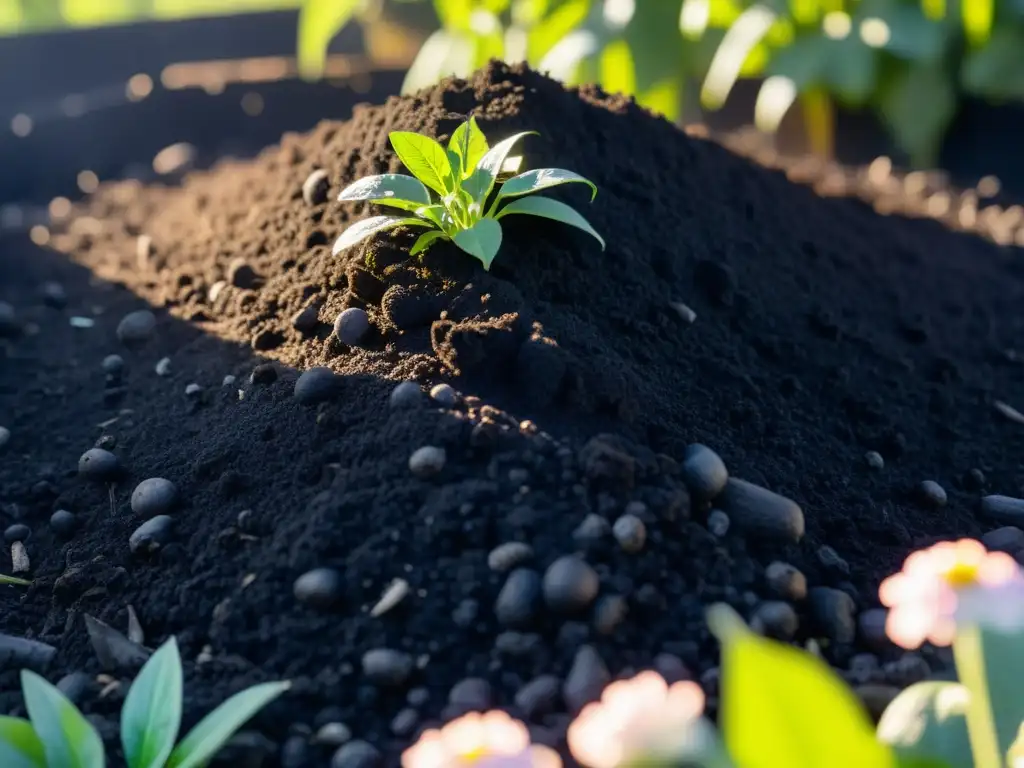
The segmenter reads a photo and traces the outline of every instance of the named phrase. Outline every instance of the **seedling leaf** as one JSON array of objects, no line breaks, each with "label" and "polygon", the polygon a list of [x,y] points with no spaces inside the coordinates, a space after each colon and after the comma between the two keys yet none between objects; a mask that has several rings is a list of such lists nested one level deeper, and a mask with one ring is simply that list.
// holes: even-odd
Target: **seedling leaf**
[{"label": "seedling leaf", "polygon": [[126,759],[130,768],[162,768],[173,749],[180,725],[182,711],[183,679],[180,657],[175,639],[171,638],[150,657],[129,689],[121,714],[121,737]]},{"label": "seedling leaf", "polygon": [[447,237],[443,232],[436,230],[431,230],[420,235],[410,250],[410,255],[415,256],[427,250],[436,240]]},{"label": "seedling leaf", "polygon": [[381,174],[360,179],[351,184],[342,191],[338,198],[338,202],[358,201],[369,200],[377,203],[382,199],[394,199],[412,202],[417,202],[421,205],[430,204],[431,200],[429,192],[422,182],[413,177],[403,174]]},{"label": "seedling leaf", "polygon": [[167,768],[198,768],[211,759],[230,737],[258,711],[290,688],[290,682],[276,682],[257,685],[232,696],[199,722],[178,745],[173,751],[167,764]]},{"label": "seedling leaf", "polygon": [[370,202],[382,206],[415,213],[423,208],[425,203],[411,200],[404,200],[396,198],[381,198],[368,201]]},{"label": "seedling leaf", "polygon": [[435,225],[442,230],[446,229],[447,215],[444,205],[436,204],[437,205],[421,206],[415,210],[416,215]]},{"label": "seedling leaf", "polygon": [[477,164],[474,171],[462,186],[480,206],[484,205],[493,188],[496,179],[514,145],[524,137],[530,135],[538,135],[536,131],[528,131],[518,133],[498,143],[484,154]]},{"label": "seedling leaf", "polygon": [[502,237],[501,225],[494,219],[480,219],[474,226],[456,233],[453,239],[457,246],[483,263],[485,270],[489,270],[492,262],[500,248]]},{"label": "seedling leaf", "polygon": [[494,217],[499,220],[509,214],[526,214],[551,219],[577,228],[591,234],[600,244],[603,251],[606,247],[604,239],[597,233],[587,220],[571,207],[558,201],[541,196],[520,198],[511,202],[504,207]]},{"label": "seedling leaf", "polygon": [[400,226],[430,226],[430,222],[421,219],[409,217],[378,216],[365,219],[355,224],[344,231],[335,242],[331,254],[336,255],[341,251],[369,237],[375,233]]},{"label": "seedling leaf", "polygon": [[28,670],[22,670],[21,678],[24,700],[33,728],[42,743],[47,765],[56,768],[103,768],[105,761],[103,744],[97,732],[78,710],[61,692],[42,677]]},{"label": "seedling leaf", "polygon": [[26,580],[11,576],[0,574],[0,584],[6,584],[16,586],[31,586],[31,582]]},{"label": "seedling leaf", "polygon": [[[461,124],[454,132],[449,142],[448,151],[459,158],[459,179],[464,180],[470,177],[480,160],[489,151],[489,143],[477,123],[474,116],[467,121]],[[454,162],[451,167],[455,169]]]},{"label": "seedling leaf", "polygon": [[4,716],[0,716],[0,764],[5,768],[47,768],[46,759],[43,745],[30,722],[24,719]]},{"label": "seedling leaf", "polygon": [[431,138],[412,132],[390,132],[389,139],[396,153],[411,173],[424,184],[442,196],[451,192],[454,187],[452,172],[446,151],[438,142]]},{"label": "seedling leaf", "polygon": [[590,181],[584,177],[571,171],[557,168],[546,168],[527,171],[506,181],[500,188],[497,200],[522,196],[567,183],[582,183],[588,185],[591,190],[591,202],[597,196],[597,187]]}]

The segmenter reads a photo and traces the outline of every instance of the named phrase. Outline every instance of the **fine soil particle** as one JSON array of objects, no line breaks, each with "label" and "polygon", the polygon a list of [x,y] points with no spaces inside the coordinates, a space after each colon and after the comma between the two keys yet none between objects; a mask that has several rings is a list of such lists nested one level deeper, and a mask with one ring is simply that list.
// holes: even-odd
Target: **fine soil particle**
[{"label": "fine soil particle", "polygon": [[[572,92],[528,70],[493,64],[474,77],[356,111],[351,121],[289,136],[251,162],[227,162],[172,189],[112,184],[79,207],[45,252],[11,239],[0,246],[0,299],[12,308],[0,325],[0,421],[11,434],[0,464],[0,525],[27,524],[34,586],[0,590],[0,632],[58,649],[48,677],[100,672],[82,614],[123,631],[132,605],[151,648],[175,634],[186,662],[186,726],[246,684],[288,677],[293,689],[250,724],[273,744],[274,764],[299,754],[318,767],[379,758],[391,766],[416,731],[462,711],[465,679],[486,681],[489,702],[530,719],[538,737],[561,747],[567,718],[624,670],[652,667],[702,681],[716,707],[717,649],[703,622],[707,604],[728,601],[767,632],[803,643],[816,637],[829,661],[858,682],[899,687],[942,669],[942,658],[928,651],[904,657],[863,628],[878,627],[876,585],[913,548],[943,536],[981,534],[1024,521],[1024,428],[999,414],[993,401],[1024,402],[1024,264],[1019,253],[932,222],[880,216],[859,200],[829,199],[592,87]],[[447,136],[471,113],[492,141],[526,129],[526,167],[565,167],[593,179],[600,191],[592,206],[580,189],[553,192],[579,208],[608,242],[604,253],[589,236],[549,221],[509,216],[491,273],[452,247],[437,244],[420,262],[406,257],[413,235],[398,231],[332,257],[329,245],[345,227],[376,209],[331,201],[335,191],[364,175],[404,170],[386,141],[391,129]],[[102,722],[113,755],[119,697],[82,684],[80,704]],[[134,487],[161,477],[177,492],[149,521],[129,503]],[[350,307],[366,311],[370,328],[355,347],[338,342],[332,321]],[[0,712],[23,713],[15,664],[0,670]],[[329,723],[343,724],[352,741],[339,745],[301,739]],[[155,317],[129,344],[121,321],[147,305]],[[922,504],[917,490],[926,477],[945,490],[946,505]],[[373,608],[399,578],[409,592],[387,612]],[[62,284],[66,308],[39,299],[39,285]],[[431,400],[425,393],[447,380],[458,397]],[[75,524],[49,524],[57,509],[73,514]],[[88,315],[94,327],[74,328],[67,317]],[[139,238],[147,238],[146,265],[137,259]],[[116,374],[103,359],[121,355]],[[866,467],[869,450],[885,460]]]}]

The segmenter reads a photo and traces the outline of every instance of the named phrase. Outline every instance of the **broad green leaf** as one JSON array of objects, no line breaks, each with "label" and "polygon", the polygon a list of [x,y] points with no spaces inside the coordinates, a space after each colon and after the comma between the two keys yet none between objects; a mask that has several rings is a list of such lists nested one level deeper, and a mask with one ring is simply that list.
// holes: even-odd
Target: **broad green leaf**
[{"label": "broad green leaf", "polygon": [[528,61],[539,62],[546,56],[553,47],[568,36],[585,21],[590,10],[591,0],[566,0],[530,28],[528,35]]},{"label": "broad green leaf", "polygon": [[465,31],[470,30],[473,8],[473,0],[434,0],[434,6],[439,20],[444,28]]},{"label": "broad green leaf", "polygon": [[505,182],[499,189],[493,208],[503,199],[518,197],[568,183],[582,183],[588,185],[591,190],[591,202],[597,196],[597,188],[591,181],[571,171],[555,168],[546,168],[528,171],[512,178]]},{"label": "broad green leaf", "polygon": [[731,758],[744,768],[820,768],[824,766],[871,766],[875,768],[892,768],[896,762],[891,749],[877,740],[865,711],[852,693],[827,665],[817,657],[784,644],[765,639],[750,631],[729,606],[716,605],[708,613],[708,625],[722,644],[719,719]]},{"label": "broad green leaf", "polygon": [[942,56],[949,37],[949,25],[938,24],[926,17],[921,8],[913,5],[892,4],[884,7],[878,15],[888,27],[890,36],[882,48],[888,52],[903,59],[920,61],[925,60],[937,60]]},{"label": "broad green leaf", "polygon": [[942,69],[928,64],[915,63],[905,65],[884,82],[878,94],[878,106],[898,145],[909,154],[913,164],[918,167],[930,166],[937,160],[942,139],[956,111],[956,94],[948,77]]},{"label": "broad green leaf", "polygon": [[704,80],[701,92],[701,103],[711,109],[720,108],[725,102],[752,51],[757,47],[776,21],[776,14],[764,5],[753,5],[742,13],[729,29],[715,54]]},{"label": "broad green leaf", "polygon": [[121,714],[121,738],[126,760],[130,768],[162,768],[173,749],[181,722],[183,687],[183,674],[176,640],[172,637],[149,658],[132,684],[126,697]]},{"label": "broad green leaf", "polygon": [[960,4],[961,8],[963,25],[966,37],[971,44],[977,46],[983,45],[987,41],[992,30],[995,11],[995,0],[961,0]]},{"label": "broad green leaf", "polygon": [[21,680],[25,704],[34,730],[43,745],[47,765],[51,768],[103,768],[105,764],[103,743],[95,729],[69,700],[54,686],[40,676],[28,670],[21,670]]},{"label": "broad green leaf", "polygon": [[400,226],[431,226],[431,223],[422,219],[407,217],[375,216],[363,220],[353,225],[344,231],[335,242],[332,251],[332,255],[336,255],[343,250],[356,244],[376,233]]},{"label": "broad green leaf", "polygon": [[1024,50],[1024,32],[1012,26],[997,27],[985,47],[968,52],[964,60],[961,71],[961,82],[967,91],[987,99],[1008,99],[1017,100],[1024,99],[1024,69],[1021,65],[1021,57]]},{"label": "broad green leaf", "polygon": [[447,238],[446,234],[437,230],[431,230],[420,235],[415,242],[410,250],[410,255],[415,256],[425,251],[438,239]]},{"label": "broad green leaf", "polygon": [[304,78],[315,79],[323,74],[328,47],[333,37],[351,20],[362,4],[364,0],[304,0],[299,12],[297,49],[299,71]]},{"label": "broad green leaf", "polygon": [[460,179],[468,178],[480,160],[490,150],[487,140],[477,123],[474,116],[467,121],[461,124],[454,132],[449,142],[448,151],[454,154],[459,158],[461,171]]},{"label": "broad green leaf", "polygon": [[199,768],[212,758],[240,727],[261,709],[290,688],[289,681],[256,685],[232,696],[199,722],[177,746],[171,755],[166,768]]},{"label": "broad green leaf", "polygon": [[478,162],[473,172],[463,185],[463,189],[470,195],[477,204],[484,205],[492,190],[496,179],[514,145],[525,136],[538,134],[534,131],[524,131],[516,134],[500,142],[486,152]]},{"label": "broad green leaf", "polygon": [[877,726],[877,735],[880,740],[890,745],[902,760],[916,760],[940,759],[953,768],[973,768],[974,764],[966,722],[966,712],[970,695],[964,686],[951,682],[928,681],[915,684],[905,689],[889,704]]},{"label": "broad green leaf", "polygon": [[485,218],[477,222],[474,226],[456,233],[453,239],[456,245],[461,249],[481,261],[484,266],[485,270],[489,270],[502,242],[502,229],[497,220]]},{"label": "broad green leaf", "polygon": [[551,219],[577,228],[591,234],[600,244],[603,251],[605,247],[605,241],[593,228],[588,221],[571,207],[558,201],[541,196],[533,196],[514,200],[506,205],[494,217],[499,220],[509,214],[522,214]]},{"label": "broad green leaf", "polygon": [[361,178],[345,188],[338,197],[338,202],[361,201],[369,200],[374,201],[387,198],[393,198],[423,205],[431,203],[429,191],[418,179],[402,174],[383,174]]},{"label": "broad green leaf", "polygon": [[416,178],[442,196],[451,192],[454,188],[451,168],[444,148],[432,138],[412,132],[396,131],[389,134],[390,141],[396,153],[405,165]]},{"label": "broad green leaf", "polygon": [[4,768],[47,768],[46,758],[43,745],[30,722],[24,719],[4,716],[0,716],[0,765]]},{"label": "broad green leaf", "polygon": [[795,84],[797,91],[802,91],[822,81],[829,65],[828,57],[830,52],[829,45],[831,41],[818,35],[798,37],[791,45],[777,52],[767,69],[769,76],[783,76],[789,78]]},{"label": "broad green leaf", "polygon": [[422,206],[416,209],[414,213],[432,223],[442,230],[446,230],[451,221],[444,206],[439,204],[427,206]]},{"label": "broad green leaf", "polygon": [[625,95],[636,95],[636,69],[632,52],[628,43],[624,40],[617,40],[610,43],[602,50],[599,60],[599,81],[603,89],[609,93],[621,93]]},{"label": "broad green leaf", "polygon": [[15,586],[31,586],[31,582],[17,577],[0,574],[0,584],[5,584]]},{"label": "broad green leaf", "polygon": [[396,198],[381,198],[368,201],[374,204],[382,206],[415,213],[426,206],[422,202],[398,199]]},{"label": "broad green leaf", "polygon": [[825,82],[833,93],[842,101],[851,106],[861,106],[875,93],[878,74],[878,62],[880,54],[857,37],[851,35],[840,41],[828,41],[825,71]]}]

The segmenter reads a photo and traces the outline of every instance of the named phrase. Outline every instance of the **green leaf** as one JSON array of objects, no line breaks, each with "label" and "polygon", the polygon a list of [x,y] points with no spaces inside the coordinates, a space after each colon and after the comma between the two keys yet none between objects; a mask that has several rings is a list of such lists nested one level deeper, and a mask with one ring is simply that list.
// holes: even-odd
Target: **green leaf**
[{"label": "green leaf", "polygon": [[912,163],[919,168],[931,165],[937,160],[942,139],[956,111],[956,95],[949,79],[939,67],[922,63],[907,64],[883,83],[878,96],[878,107],[899,146],[910,155]]},{"label": "green leaf", "polygon": [[566,0],[540,21],[530,28],[528,38],[528,61],[539,62],[547,55],[554,46],[567,37],[585,21],[590,10],[591,0]]},{"label": "green leaf", "polygon": [[5,584],[15,586],[31,586],[31,582],[17,577],[0,574],[0,584]]},{"label": "green leaf", "polygon": [[536,131],[524,131],[516,134],[500,142],[486,152],[480,159],[471,175],[463,184],[463,188],[480,207],[484,205],[493,188],[496,178],[504,165],[505,161],[513,146],[524,137],[530,135],[537,135]]},{"label": "green leaf", "polygon": [[981,46],[987,41],[992,30],[995,11],[995,0],[961,0],[960,4],[965,35],[970,43],[975,46]]},{"label": "green leaf", "polygon": [[299,71],[303,78],[314,79],[323,74],[328,47],[334,36],[350,21],[362,4],[363,0],[304,0],[299,12],[297,50]]},{"label": "green leaf", "polygon": [[602,50],[599,60],[599,81],[603,89],[609,93],[621,93],[625,95],[635,95],[637,86],[636,81],[636,69],[629,43],[624,40],[617,40],[610,43]]},{"label": "green leaf", "polygon": [[701,103],[712,110],[723,106],[748,58],[771,28],[777,18],[775,13],[764,5],[753,5],[742,13],[729,29],[715,54],[705,77],[701,92]]},{"label": "green leaf", "polygon": [[730,755],[742,768],[820,768],[824,766],[871,766],[875,768],[893,768],[895,761],[891,749],[877,740],[865,711],[852,693],[827,665],[815,656],[786,645],[765,639],[751,632],[729,606],[716,605],[708,613],[708,625],[722,644],[720,695],[721,707],[719,719]]},{"label": "green leaf", "polygon": [[28,670],[21,670],[21,681],[25,703],[34,731],[43,745],[47,765],[51,768],[103,768],[105,761],[103,744],[97,732],[72,703],[54,686],[40,676]]},{"label": "green leaf", "polygon": [[938,24],[927,18],[920,6],[895,4],[884,6],[877,15],[888,25],[890,36],[883,49],[899,58],[918,61],[939,59],[943,54],[949,35],[949,25]]},{"label": "green leaf", "polygon": [[859,106],[865,103],[875,91],[878,74],[878,63],[879,53],[856,37],[851,35],[841,41],[828,41],[825,69],[825,81],[834,94],[846,103],[853,106]]},{"label": "green leaf", "polygon": [[436,204],[428,206],[422,206],[416,209],[415,213],[420,217],[425,219],[437,226],[440,229],[446,231],[448,227],[452,222],[451,218],[448,214],[446,208],[442,205]]},{"label": "green leaf", "polygon": [[499,220],[508,214],[522,214],[551,219],[577,228],[591,234],[600,244],[603,251],[605,247],[605,241],[593,228],[588,221],[571,207],[558,201],[541,196],[535,196],[515,200],[506,205],[494,217]]},{"label": "green leaf", "polygon": [[518,197],[568,183],[582,183],[588,185],[592,191],[591,202],[597,196],[597,188],[591,181],[571,171],[555,168],[546,168],[528,171],[510,179],[500,186],[492,211],[502,199]]},{"label": "green leaf", "polygon": [[456,29],[460,31],[466,31],[470,29],[473,9],[473,0],[434,0],[434,7],[442,26],[448,29]]},{"label": "green leaf", "polygon": [[982,48],[969,52],[964,59],[961,72],[961,81],[966,90],[983,98],[997,100],[1007,99],[1016,100],[1024,99],[1024,69],[1021,65],[1021,53],[1024,49],[1024,32],[1014,26],[1002,26],[994,31],[987,45]]},{"label": "green leaf", "polygon": [[431,200],[429,192],[425,186],[417,179],[403,174],[383,174],[361,178],[345,188],[338,197],[338,202],[361,201],[369,200],[375,202],[381,199],[396,199],[420,205],[430,204]]},{"label": "green leaf", "polygon": [[290,688],[289,681],[256,685],[232,696],[199,722],[178,745],[171,755],[166,768],[199,768],[214,756],[233,734],[261,709]]},{"label": "green leaf", "polygon": [[973,768],[974,764],[966,721],[966,712],[970,695],[966,688],[958,683],[929,681],[915,684],[905,689],[889,704],[877,726],[877,735],[880,740],[890,745],[902,760],[941,760],[952,768]]},{"label": "green leaf", "polygon": [[446,233],[436,230],[431,230],[420,235],[415,242],[410,250],[410,255],[415,256],[426,251],[437,239],[447,238]]},{"label": "green leaf", "polygon": [[790,45],[777,52],[767,69],[769,76],[784,76],[792,80],[798,91],[802,91],[822,81],[828,68],[829,40],[817,35],[799,37]]},{"label": "green leaf", "polygon": [[363,220],[353,225],[344,231],[335,242],[332,251],[332,255],[336,255],[343,250],[356,244],[376,233],[400,226],[430,226],[432,222],[410,217],[374,216]]},{"label": "green leaf", "polygon": [[4,768],[47,768],[46,758],[43,745],[30,722],[24,719],[4,716],[0,716],[0,765]]},{"label": "green leaf", "polygon": [[121,716],[121,738],[126,760],[130,768],[162,768],[174,747],[181,721],[183,686],[181,662],[176,640],[172,637],[149,658],[132,684],[123,705]]},{"label": "green leaf", "polygon": [[396,153],[412,174],[424,184],[442,196],[451,192],[454,187],[451,168],[444,148],[432,138],[412,132],[396,131],[389,134],[390,141]]},{"label": "green leaf", "polygon": [[461,170],[459,176],[460,181],[468,178],[482,157],[486,154],[489,149],[488,141],[476,122],[475,116],[461,124],[454,132],[449,142],[448,151],[459,158]]},{"label": "green leaf", "polygon": [[501,225],[494,219],[484,218],[471,227],[457,232],[453,239],[457,246],[483,263],[485,270],[489,270],[502,242],[502,232]]}]

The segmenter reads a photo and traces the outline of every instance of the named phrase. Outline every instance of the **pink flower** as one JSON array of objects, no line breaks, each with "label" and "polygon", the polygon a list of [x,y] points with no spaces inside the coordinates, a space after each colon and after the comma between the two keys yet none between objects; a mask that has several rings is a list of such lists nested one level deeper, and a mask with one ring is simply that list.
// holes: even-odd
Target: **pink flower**
[{"label": "pink flower", "polygon": [[599,701],[586,706],[568,729],[568,744],[574,758],[588,768],[614,768],[629,759],[640,755],[669,757],[680,744],[686,743],[690,726],[701,717],[704,706],[704,693],[697,684],[689,681],[675,683],[670,687],[656,672],[646,671],[629,680],[614,682],[605,689]]},{"label": "pink flower", "polygon": [[963,539],[955,542],[943,542],[913,553],[907,558],[901,571],[884,580],[879,589],[880,602],[890,608],[886,625],[887,634],[894,643],[908,649],[916,648],[926,641],[939,645],[949,645],[953,641],[957,624],[974,624],[1007,629],[1024,626],[1024,576],[1013,558],[1002,552],[988,552],[979,541]]},{"label": "pink flower", "polygon": [[554,751],[539,745],[531,745],[527,727],[501,710],[483,713],[470,713],[447,724],[439,730],[433,729],[425,731],[414,745],[403,753],[401,763],[403,768],[561,768],[561,760]]}]

